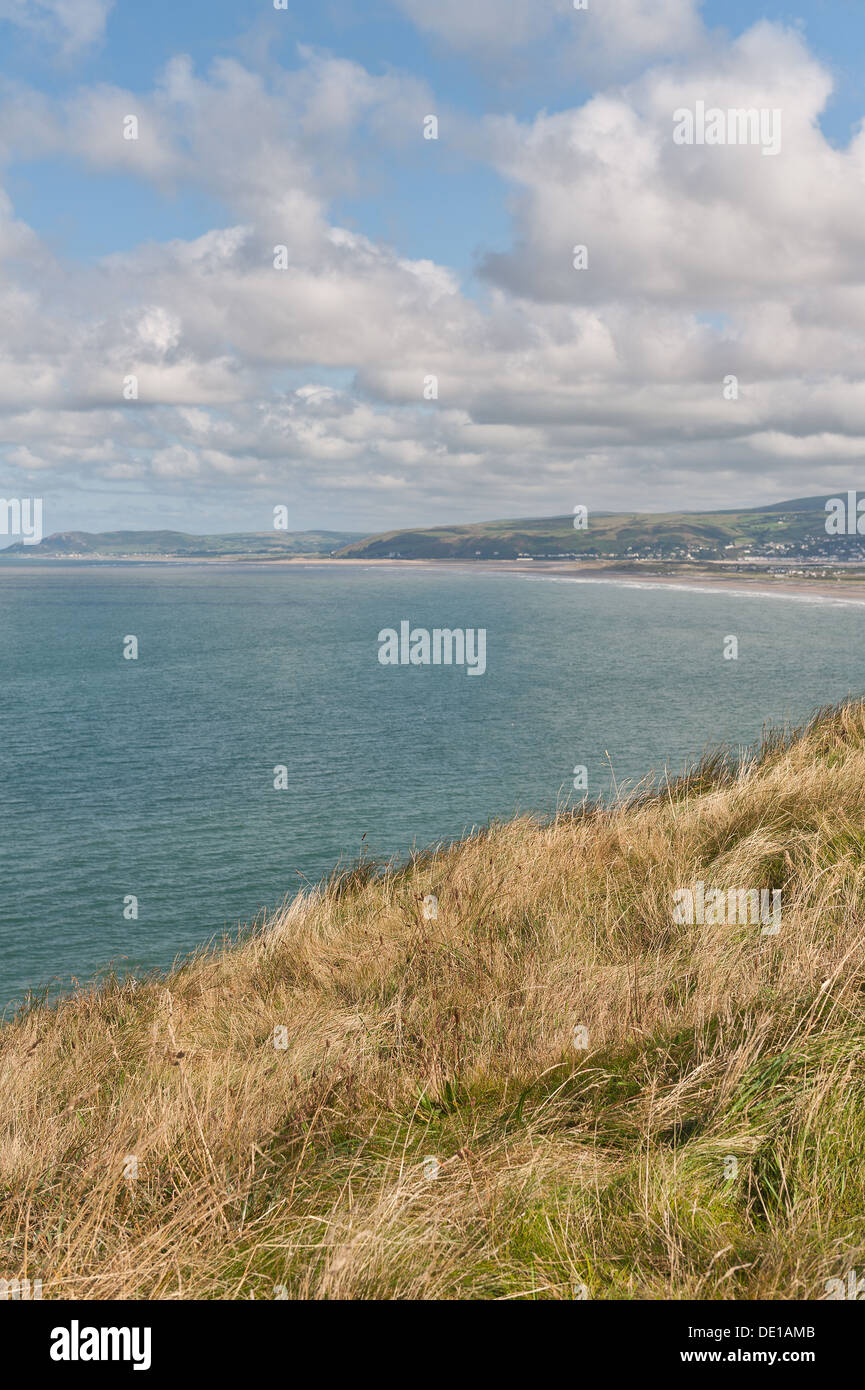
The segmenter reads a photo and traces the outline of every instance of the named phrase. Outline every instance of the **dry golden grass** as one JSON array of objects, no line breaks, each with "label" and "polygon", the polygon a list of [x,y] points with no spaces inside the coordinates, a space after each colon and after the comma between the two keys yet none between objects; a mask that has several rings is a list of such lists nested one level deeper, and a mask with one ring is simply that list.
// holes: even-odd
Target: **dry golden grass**
[{"label": "dry golden grass", "polygon": [[[177,1299],[290,1298],[573,1298],[585,1289],[591,1298],[823,1298],[824,1281],[865,1265],[865,704],[820,715],[803,735],[774,740],[739,767],[714,758],[683,781],[605,811],[561,815],[548,825],[521,818],[392,872],[358,870],[303,898],[229,948],[196,958],[162,979],[107,983],[52,1007],[36,1006],[0,1030],[0,1276],[43,1279],[44,1297]],[[674,926],[672,892],[700,879],[711,885],[781,888],[784,920],[776,937],[748,925]],[[437,894],[438,920],[424,920],[422,897]],[[128,1155],[137,1156],[138,1178],[123,1177]],[[588,1048],[574,1047],[576,1026],[588,1029]],[[283,1026],[288,1047],[274,1047],[274,1029]]]}]

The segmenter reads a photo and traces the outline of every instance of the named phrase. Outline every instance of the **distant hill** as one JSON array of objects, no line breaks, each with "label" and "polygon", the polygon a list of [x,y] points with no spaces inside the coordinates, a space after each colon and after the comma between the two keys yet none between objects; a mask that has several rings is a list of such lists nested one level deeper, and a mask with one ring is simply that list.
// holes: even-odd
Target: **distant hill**
[{"label": "distant hill", "polygon": [[679,513],[615,513],[590,510],[586,529],[575,529],[573,515],[511,519],[419,529],[401,529],[370,535],[333,531],[267,532],[220,535],[196,535],[175,531],[58,532],[34,546],[17,542],[0,552],[0,557],[231,558],[262,559],[301,555],[372,559],[389,558],[483,560],[529,557],[537,559],[577,558],[607,560],[649,559],[675,561],[749,558],[755,556],[865,560],[865,537],[826,536],[825,495],[752,508]]},{"label": "distant hill", "polygon": [[[822,495],[753,509],[655,514],[590,512],[586,529],[575,529],[573,515],[549,518],[528,518],[413,530],[389,531],[347,544],[338,551],[339,557],[474,559],[515,558],[525,554],[538,558],[578,557],[607,559],[618,558],[698,559],[729,558],[747,554],[798,553],[818,554],[827,545],[825,499]],[[865,538],[832,537],[830,558],[838,559],[842,551],[860,547],[865,557]]]},{"label": "distant hill", "polygon": [[319,531],[289,532],[276,530],[258,533],[243,533],[223,535],[196,535],[175,531],[126,530],[97,533],[78,531],[53,533],[34,546],[17,542],[0,552],[0,556],[55,557],[142,557],[215,558],[219,557],[264,558],[305,554],[312,555],[328,555],[349,543],[361,539],[358,533]]}]

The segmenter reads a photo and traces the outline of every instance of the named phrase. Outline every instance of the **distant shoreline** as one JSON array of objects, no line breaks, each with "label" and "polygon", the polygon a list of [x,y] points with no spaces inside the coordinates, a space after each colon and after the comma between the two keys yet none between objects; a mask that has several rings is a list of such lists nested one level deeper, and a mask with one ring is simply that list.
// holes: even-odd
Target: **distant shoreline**
[{"label": "distant shoreline", "polygon": [[468,574],[473,572],[515,574],[529,578],[554,578],[593,583],[614,583],[620,586],[689,588],[696,591],[741,593],[756,596],[833,598],[844,602],[865,603],[865,573],[813,577],[765,573],[726,573],[721,569],[670,569],[662,572],[647,566],[646,570],[580,561],[472,560],[465,558],[373,558],[318,556],[301,556],[273,558],[230,556],[197,557],[169,556],[111,557],[15,557],[12,563],[3,563],[0,551],[0,575],[50,573],[57,564],[65,563],[72,567],[93,568],[152,566],[264,568],[269,570],[296,567],[410,569],[448,569]]}]

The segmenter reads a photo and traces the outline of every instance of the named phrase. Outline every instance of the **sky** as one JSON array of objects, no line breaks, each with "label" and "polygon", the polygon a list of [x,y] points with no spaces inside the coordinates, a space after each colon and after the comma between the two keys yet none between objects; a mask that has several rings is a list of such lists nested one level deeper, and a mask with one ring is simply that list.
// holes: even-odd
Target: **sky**
[{"label": "sky", "polygon": [[[865,484],[865,83],[865,9],[860,0],[584,0],[364,0],[183,0],[0,0],[0,497],[42,498],[44,532],[145,527],[205,532],[269,530],[275,506],[287,507],[290,528],[359,531],[594,510],[707,510],[839,492]],[[741,141],[731,121],[704,144],[693,135],[702,110],[755,110],[771,122]],[[689,138],[680,112],[694,113]]]}]

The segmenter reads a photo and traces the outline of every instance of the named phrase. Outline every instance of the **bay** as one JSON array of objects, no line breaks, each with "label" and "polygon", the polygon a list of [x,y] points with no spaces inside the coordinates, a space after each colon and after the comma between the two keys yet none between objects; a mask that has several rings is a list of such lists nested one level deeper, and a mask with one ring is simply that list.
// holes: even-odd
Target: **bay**
[{"label": "bay", "polygon": [[[589,796],[606,796],[666,767],[674,773],[711,743],[751,744],[767,721],[801,722],[815,707],[862,691],[865,607],[853,602],[523,575],[476,568],[309,565],[101,565],[43,562],[0,566],[2,856],[0,860],[0,1009],[15,1006],[29,989],[63,990],[113,965],[120,970],[159,968],[363,855],[395,858],[523,809],[549,814],[570,795],[575,766],[587,768]],[[419,628],[486,629],[486,671],[475,678],[458,666],[383,666],[378,659],[378,633],[405,620]],[[722,659],[726,636],[738,636],[739,660]],[[138,660],[123,659],[124,637],[138,637]],[[123,917],[131,895],[138,899],[138,919]],[[285,767],[285,790],[273,789],[277,767]]]}]

